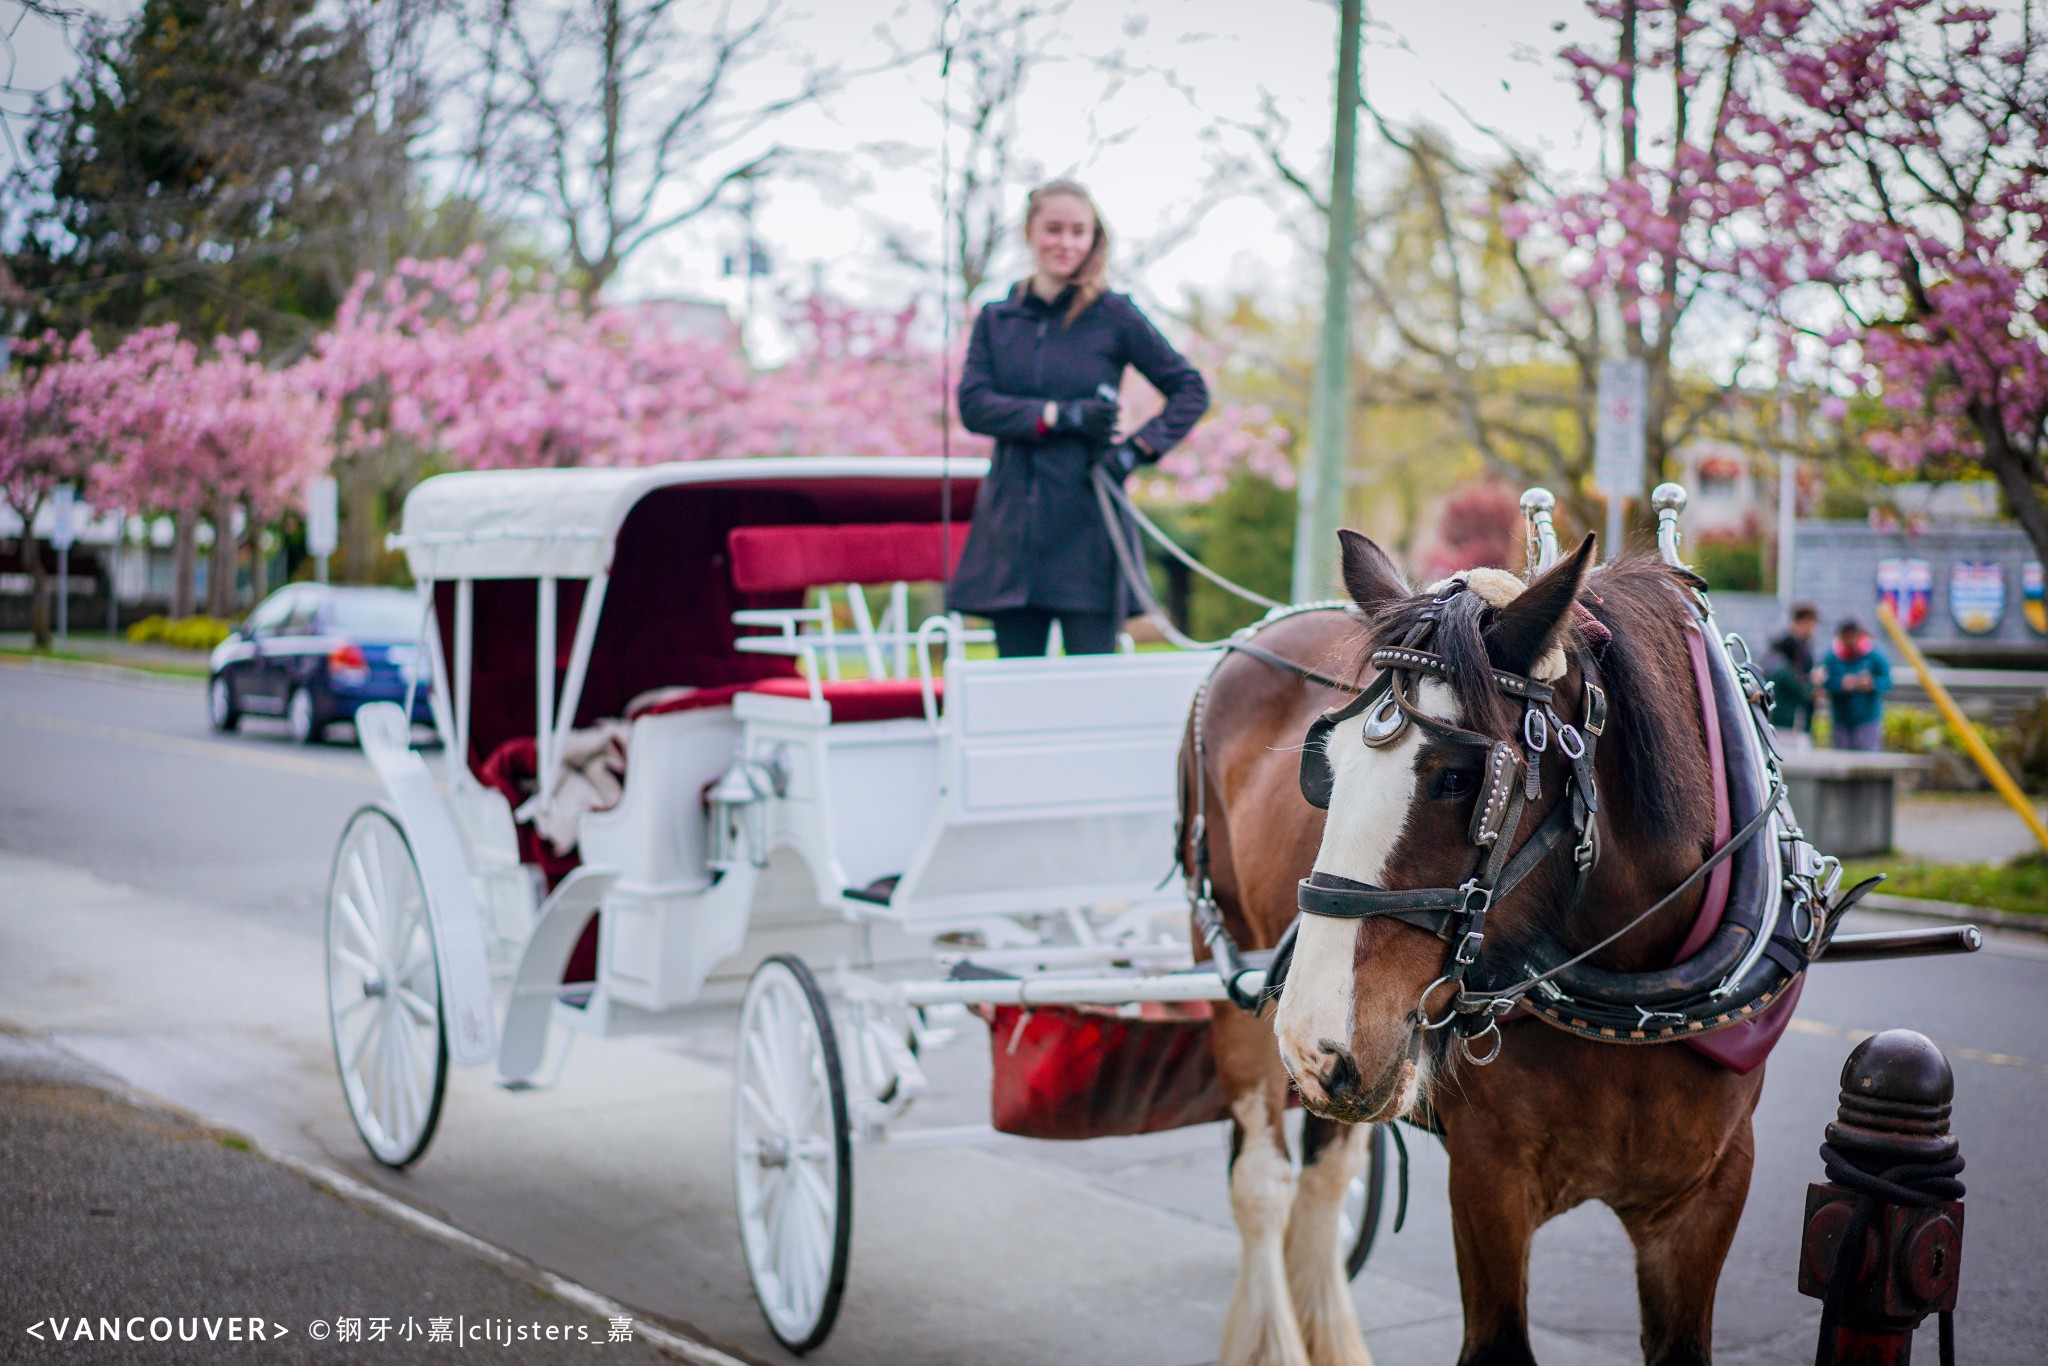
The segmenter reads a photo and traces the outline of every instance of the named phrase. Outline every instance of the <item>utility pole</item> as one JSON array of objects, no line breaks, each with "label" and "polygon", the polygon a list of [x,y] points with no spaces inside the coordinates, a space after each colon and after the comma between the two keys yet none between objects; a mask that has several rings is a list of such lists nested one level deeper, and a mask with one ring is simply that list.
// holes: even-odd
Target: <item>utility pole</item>
[{"label": "utility pole", "polygon": [[1350,346],[1349,330],[1350,256],[1355,228],[1355,169],[1362,0],[1341,0],[1332,166],[1327,221],[1322,329],[1312,397],[1309,456],[1298,483],[1298,505],[1291,588],[1292,600],[1303,603],[1328,596],[1335,585],[1336,533],[1342,519],[1348,442]]}]

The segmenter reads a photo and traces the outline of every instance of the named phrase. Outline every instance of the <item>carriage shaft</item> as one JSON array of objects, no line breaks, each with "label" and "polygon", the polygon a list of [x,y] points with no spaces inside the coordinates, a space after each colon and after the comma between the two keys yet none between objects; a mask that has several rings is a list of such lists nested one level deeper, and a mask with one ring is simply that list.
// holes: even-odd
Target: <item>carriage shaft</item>
[{"label": "carriage shaft", "polygon": [[[1223,982],[1212,973],[1199,972],[1122,978],[1094,976],[966,979],[968,980],[909,982],[900,987],[905,1004],[920,1006],[946,1004],[1016,1006],[1053,1005],[1094,1005],[1107,1006],[1153,1002],[1222,1001],[1228,998]],[[1254,992],[1264,983],[1245,982]]]}]

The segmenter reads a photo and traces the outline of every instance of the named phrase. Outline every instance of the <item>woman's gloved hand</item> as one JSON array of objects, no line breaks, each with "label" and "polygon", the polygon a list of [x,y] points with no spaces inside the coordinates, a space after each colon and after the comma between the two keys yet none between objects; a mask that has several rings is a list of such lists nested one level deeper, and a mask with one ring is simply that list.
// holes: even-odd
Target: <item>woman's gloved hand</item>
[{"label": "woman's gloved hand", "polygon": [[1121,441],[1105,447],[1098,458],[1097,462],[1118,476],[1129,475],[1144,459],[1144,453],[1131,441]]},{"label": "woman's gloved hand", "polygon": [[1049,405],[1055,409],[1055,419],[1050,425],[1051,430],[1064,433],[1075,433],[1092,442],[1103,442],[1109,439],[1114,429],[1119,413],[1116,403],[1095,399],[1081,399]]}]

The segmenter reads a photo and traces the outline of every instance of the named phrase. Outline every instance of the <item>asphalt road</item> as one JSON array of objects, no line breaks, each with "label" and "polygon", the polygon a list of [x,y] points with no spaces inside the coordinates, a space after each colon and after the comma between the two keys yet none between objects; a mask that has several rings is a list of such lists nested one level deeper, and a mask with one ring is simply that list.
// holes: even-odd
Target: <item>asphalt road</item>
[{"label": "asphalt road", "polygon": [[[457,1074],[436,1148],[406,1177],[389,1177],[365,1161],[344,1113],[325,1042],[319,928],[327,865],[344,819],[376,791],[365,763],[345,746],[300,751],[257,721],[243,737],[210,736],[197,687],[119,683],[0,667],[0,1022],[36,1030],[143,1089],[274,1146],[374,1182],[474,1233],[742,1355],[782,1361],[757,1319],[736,1250],[725,1145],[727,1021],[711,1014],[678,1039],[578,1041],[551,1091],[509,1096],[475,1074]],[[846,1315],[816,1362],[1210,1361],[1234,1266],[1219,1127],[1070,1145],[997,1138],[964,1146],[863,1150]],[[1745,1218],[1721,1283],[1717,1360],[1778,1363],[1810,1355],[1818,1308],[1793,1290],[1799,1212],[1847,1051],[1862,1031],[1898,1026],[1922,1030],[1948,1050],[1959,1078],[1955,1119],[1971,1189],[1958,1328],[1963,1361],[2020,1364],[2048,1358],[2048,1230],[2034,1192],[2048,1128],[2048,940],[2003,935],[1977,957],[1818,969],[1772,1065],[1757,1123],[1759,1159]],[[1382,1239],[1356,1293],[1380,1366],[1452,1359],[1458,1324],[1441,1153],[1418,1139],[1408,1229]],[[1608,1211],[1588,1206],[1546,1227],[1536,1244],[1531,1307],[1545,1361],[1602,1363],[1634,1359],[1636,1316],[1626,1240]],[[985,1038],[976,1026],[934,1061],[935,1093],[910,1116],[916,1126],[971,1124],[985,1120]]]},{"label": "asphalt road", "polygon": [[657,1366],[672,1359],[636,1331],[629,1315],[599,1315],[552,1294],[544,1286],[340,1198],[254,1152],[237,1136],[210,1131],[183,1116],[127,1100],[112,1081],[22,1037],[0,1033],[0,1150],[8,1160],[0,1188],[0,1226],[36,1235],[10,1240],[0,1281],[0,1359],[23,1366],[148,1365],[169,1359],[246,1361],[274,1366],[335,1366],[360,1361],[405,1362],[459,1350],[485,1350],[516,1366],[541,1366],[595,1345],[607,1366]]}]

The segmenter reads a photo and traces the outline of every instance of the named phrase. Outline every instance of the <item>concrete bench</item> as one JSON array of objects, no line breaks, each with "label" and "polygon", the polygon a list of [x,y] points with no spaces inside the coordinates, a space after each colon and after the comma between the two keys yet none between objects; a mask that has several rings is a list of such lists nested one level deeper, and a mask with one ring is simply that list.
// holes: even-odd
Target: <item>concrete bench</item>
[{"label": "concrete bench", "polygon": [[1898,781],[1902,775],[1917,775],[1931,767],[1931,760],[1916,755],[1813,749],[1786,754],[1782,767],[1792,807],[1805,833],[1821,852],[1843,858],[1881,855],[1893,848],[1894,808]]}]

